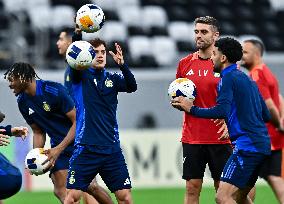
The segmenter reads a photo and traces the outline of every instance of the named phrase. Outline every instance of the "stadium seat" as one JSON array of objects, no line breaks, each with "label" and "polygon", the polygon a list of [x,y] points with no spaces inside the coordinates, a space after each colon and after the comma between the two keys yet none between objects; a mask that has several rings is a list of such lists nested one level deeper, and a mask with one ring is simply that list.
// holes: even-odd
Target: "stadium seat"
[{"label": "stadium seat", "polygon": [[175,40],[177,41],[181,40],[180,41],[194,42],[194,34],[193,27],[194,25],[181,21],[174,21],[169,23],[168,28],[169,36]]},{"label": "stadium seat", "polygon": [[126,6],[118,10],[118,14],[119,18],[122,22],[128,26],[139,26],[137,25],[141,24],[142,18],[142,13],[141,8],[140,8],[136,6]]},{"label": "stadium seat", "polygon": [[152,52],[152,47],[151,42],[149,38],[145,36],[134,36],[129,38],[128,45],[130,54],[133,61],[133,62],[137,62],[142,55],[153,55]]},{"label": "stadium seat", "polygon": [[116,1],[116,5],[118,10],[121,8],[125,7],[126,6],[140,6],[140,0],[118,0],[120,1]]},{"label": "stadium seat", "polygon": [[163,67],[167,66],[171,66],[175,64],[176,64],[177,56],[177,49],[174,40],[168,37],[162,36],[157,36],[152,38],[151,42],[153,53],[154,56],[157,61],[159,66],[163,66]]},{"label": "stadium seat", "polygon": [[109,10],[105,9],[102,11],[104,12],[106,21],[110,21],[108,20],[114,21],[118,21],[119,19],[117,12],[113,10]]},{"label": "stadium seat", "polygon": [[222,23],[222,21],[233,21],[235,18],[235,13],[232,12],[230,7],[225,6],[221,5],[216,5],[214,9],[213,10],[213,16],[217,19],[218,19],[219,22]]},{"label": "stadium seat", "polygon": [[128,35],[127,30],[127,29],[126,25],[118,21],[108,21],[108,23],[103,26],[101,30],[103,39],[109,42],[114,41],[125,41]]},{"label": "stadium seat", "polygon": [[163,6],[167,3],[167,0],[141,0],[141,5],[143,6],[148,5]]},{"label": "stadium seat", "polygon": [[144,27],[144,28],[149,29],[154,26],[159,27],[165,27],[167,24],[168,20],[167,15],[165,11],[162,7],[156,6],[145,6],[143,7],[141,15],[143,16],[142,21],[140,21]]},{"label": "stadium seat", "polygon": [[284,10],[284,1],[280,0],[270,0],[271,6],[273,9],[277,11],[278,10]]},{"label": "stadium seat", "polygon": [[51,18],[52,16],[51,24],[52,28],[56,30],[61,28],[64,27],[74,27],[74,17],[76,12],[73,7],[66,5],[60,5],[58,6],[54,6],[51,10]]},{"label": "stadium seat", "polygon": [[267,51],[283,51],[284,49],[284,41],[280,38],[282,37],[276,36],[272,36],[272,35],[270,36],[266,36],[263,40],[266,47]]},{"label": "stadium seat", "polygon": [[117,1],[115,0],[92,0],[91,2],[98,5],[102,8],[108,10],[115,10],[117,9],[116,4]]},{"label": "stadium seat", "polygon": [[235,26],[232,22],[231,24],[231,21],[221,21],[221,26],[220,24],[221,29],[221,33],[225,35],[236,35],[237,33],[237,31]]},{"label": "stadium seat", "polygon": [[[38,6],[40,7],[36,7],[33,9],[29,9],[28,12],[29,16],[31,20],[32,26],[39,29],[46,29],[50,28],[52,23],[54,23],[49,19],[53,19],[52,12],[50,7],[42,6]],[[39,12],[40,10],[40,14],[39,16]]]},{"label": "stadium seat", "polygon": [[25,1],[23,0],[3,0],[4,6],[6,10],[10,12],[14,12],[22,10],[24,10],[25,6]]}]

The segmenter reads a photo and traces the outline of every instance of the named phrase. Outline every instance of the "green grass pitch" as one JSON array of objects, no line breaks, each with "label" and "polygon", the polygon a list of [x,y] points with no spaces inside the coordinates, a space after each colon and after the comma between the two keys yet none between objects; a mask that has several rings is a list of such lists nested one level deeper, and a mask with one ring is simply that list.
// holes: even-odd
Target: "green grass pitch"
[{"label": "green grass pitch", "polygon": [[[150,189],[134,189],[132,190],[134,202],[136,204],[183,204],[184,188],[164,188]],[[4,204],[38,204],[36,203],[44,204],[48,204],[59,203],[55,197],[52,192],[24,192],[22,191],[15,195],[15,196],[4,201]],[[257,191],[255,203],[258,204],[276,204],[278,203],[271,189],[267,186],[257,186]],[[211,187],[206,187],[202,190],[200,202],[202,204],[216,203],[214,201],[214,189]]]}]

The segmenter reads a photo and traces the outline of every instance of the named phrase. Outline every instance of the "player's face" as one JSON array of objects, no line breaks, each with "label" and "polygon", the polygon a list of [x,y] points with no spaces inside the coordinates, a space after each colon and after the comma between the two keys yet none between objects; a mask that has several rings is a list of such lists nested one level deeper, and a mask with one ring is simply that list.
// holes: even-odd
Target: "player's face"
[{"label": "player's face", "polygon": [[71,38],[67,36],[66,32],[61,32],[59,36],[58,40],[56,44],[58,49],[59,54],[61,55],[65,55],[68,47],[72,42],[72,39]]},{"label": "player's face", "polygon": [[98,46],[99,47],[94,48],[96,55],[93,65],[95,68],[99,69],[103,69],[105,67],[106,63],[106,49],[104,45],[102,44]]},{"label": "player's face", "polygon": [[206,49],[215,43],[215,41],[220,33],[213,31],[213,29],[212,25],[203,24],[201,23],[197,23],[195,26],[194,33],[195,31],[195,39],[196,47],[199,49],[205,50]]},{"label": "player's face", "polygon": [[222,69],[222,65],[221,61],[223,54],[219,51],[217,47],[214,47],[211,57],[212,62],[213,60],[214,67],[213,71],[217,73],[220,73]]},{"label": "player's face", "polygon": [[244,42],[242,47],[243,49],[243,54],[241,62],[241,65],[246,68],[250,68],[253,64],[255,51],[255,48],[252,43],[248,42]]},{"label": "player's face", "polygon": [[9,88],[13,90],[13,92],[16,96],[22,92],[24,92],[28,85],[28,83],[26,82],[22,82],[19,77],[10,77],[8,78],[9,84]]}]

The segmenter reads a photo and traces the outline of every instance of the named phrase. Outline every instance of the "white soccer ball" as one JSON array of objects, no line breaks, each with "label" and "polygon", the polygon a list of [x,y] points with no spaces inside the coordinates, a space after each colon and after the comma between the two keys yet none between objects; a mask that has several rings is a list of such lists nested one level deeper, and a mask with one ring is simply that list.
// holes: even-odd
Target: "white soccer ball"
[{"label": "white soccer ball", "polygon": [[79,28],[84,31],[88,33],[91,33],[96,32],[101,29],[104,24],[105,20],[105,16],[103,10],[98,6],[94,4],[85,4],[87,5],[83,5],[77,12],[76,17],[76,24],[78,24]]},{"label": "white soccer ball", "polygon": [[71,67],[78,70],[82,70],[91,67],[96,54],[95,55],[95,51],[93,47],[89,42],[85,41],[76,41],[69,45],[69,46],[67,49],[66,54],[66,58],[67,62],[70,66]]},{"label": "white soccer ball", "polygon": [[190,80],[186,78],[179,78],[177,79],[176,79],[169,85],[168,92],[169,97],[172,99],[179,96],[183,96],[194,100],[197,94],[196,89],[196,87],[194,83]]},{"label": "white soccer ball", "polygon": [[43,172],[43,170],[48,166],[49,162],[43,165],[41,164],[48,158],[44,153],[43,154],[44,150],[43,148],[36,148],[31,150],[30,150],[28,154],[26,155],[25,162],[26,170],[27,168],[30,172],[31,173],[35,175],[41,175],[47,172]]}]

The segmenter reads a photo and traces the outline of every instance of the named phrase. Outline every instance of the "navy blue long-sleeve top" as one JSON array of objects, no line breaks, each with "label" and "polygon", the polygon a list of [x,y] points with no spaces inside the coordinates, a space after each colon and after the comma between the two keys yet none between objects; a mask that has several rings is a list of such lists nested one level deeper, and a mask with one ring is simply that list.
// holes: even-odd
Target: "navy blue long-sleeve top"
[{"label": "navy blue long-sleeve top", "polygon": [[265,154],[270,154],[270,140],[265,123],[270,119],[270,115],[265,103],[259,91],[255,82],[250,79],[247,75],[238,69],[236,64],[232,64],[226,68],[221,73],[221,79],[218,85],[218,90],[217,105],[210,108],[201,108],[194,106],[190,109],[190,114],[204,118],[221,119],[225,119],[226,124],[227,124],[231,142],[235,147],[235,151],[242,150],[244,151],[257,152]]}]

